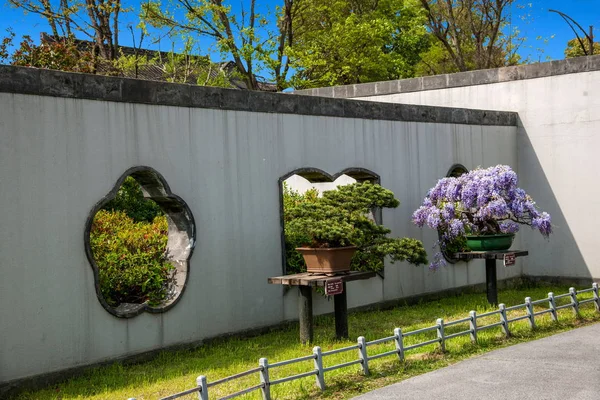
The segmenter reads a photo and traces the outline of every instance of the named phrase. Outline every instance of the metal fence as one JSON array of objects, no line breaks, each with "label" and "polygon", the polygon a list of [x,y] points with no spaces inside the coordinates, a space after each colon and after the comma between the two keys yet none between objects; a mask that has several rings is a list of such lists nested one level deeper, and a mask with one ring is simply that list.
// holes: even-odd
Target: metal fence
[{"label": "metal fence", "polygon": [[[594,302],[596,310],[600,312],[600,301],[598,284],[594,283],[591,288],[579,291],[570,288],[569,293],[558,295],[549,292],[547,298],[532,301],[530,297],[525,298],[525,303],[508,307],[500,303],[497,310],[480,314],[470,310],[469,316],[455,321],[445,322],[441,318],[436,320],[436,325],[404,333],[400,328],[395,328],[392,336],[366,342],[364,337],[358,337],[357,344],[346,347],[323,352],[319,346],[313,347],[313,354],[289,360],[269,364],[267,358],[260,358],[258,367],[253,369],[214,381],[209,383],[204,375],[199,376],[196,381],[196,387],[162,398],[161,400],[177,399],[187,395],[197,393],[200,400],[209,400],[209,388],[247,376],[257,373],[260,382],[255,385],[223,397],[219,400],[229,399],[255,391],[260,390],[264,400],[271,400],[270,388],[275,385],[298,379],[315,376],[316,384],[319,389],[325,390],[325,374],[330,371],[359,364],[364,375],[369,375],[369,362],[379,358],[393,356],[403,362],[406,351],[433,344],[439,344],[442,351],[445,351],[445,341],[464,335],[469,335],[472,342],[477,343],[477,332],[500,326],[505,336],[510,337],[510,323],[527,319],[531,328],[535,328],[536,322],[534,317],[549,313],[553,321],[558,322],[558,310],[571,308],[575,315],[579,314],[579,306]],[[314,370],[274,380],[269,379],[269,372],[279,367],[310,360],[314,360]],[[349,351],[357,351],[358,358],[352,361],[324,368],[323,361],[325,357]],[[422,333],[437,332],[436,338],[419,343],[405,346],[404,338]],[[368,350],[369,346],[386,343],[392,342],[396,345],[394,350],[368,356]],[[445,334],[445,328],[465,323],[469,323],[469,329],[451,334]],[[500,321],[486,325],[478,325],[479,319],[498,315]],[[527,314],[508,319],[507,311],[524,309]],[[577,295],[593,292],[593,297],[585,300],[578,300]],[[540,311],[534,312],[534,306],[548,303],[548,308]],[[569,303],[557,307],[557,300],[569,298]]]}]

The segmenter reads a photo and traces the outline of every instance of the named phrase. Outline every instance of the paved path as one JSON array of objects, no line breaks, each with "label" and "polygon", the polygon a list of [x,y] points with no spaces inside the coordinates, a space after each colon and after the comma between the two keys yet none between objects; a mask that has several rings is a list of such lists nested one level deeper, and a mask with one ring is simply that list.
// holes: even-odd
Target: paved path
[{"label": "paved path", "polygon": [[415,400],[424,399],[482,399],[486,400],[507,399],[563,400],[567,399],[592,400],[600,400],[600,323],[549,337],[496,350],[486,354],[370,392],[356,398],[362,400],[407,399]]}]

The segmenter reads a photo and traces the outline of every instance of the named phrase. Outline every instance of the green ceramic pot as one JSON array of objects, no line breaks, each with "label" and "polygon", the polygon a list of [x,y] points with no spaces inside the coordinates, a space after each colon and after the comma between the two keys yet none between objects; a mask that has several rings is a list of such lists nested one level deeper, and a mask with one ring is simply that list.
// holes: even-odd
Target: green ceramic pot
[{"label": "green ceramic pot", "polygon": [[514,239],[515,233],[511,234],[481,235],[466,235],[467,243],[468,248],[472,251],[493,251],[508,250],[511,246]]}]

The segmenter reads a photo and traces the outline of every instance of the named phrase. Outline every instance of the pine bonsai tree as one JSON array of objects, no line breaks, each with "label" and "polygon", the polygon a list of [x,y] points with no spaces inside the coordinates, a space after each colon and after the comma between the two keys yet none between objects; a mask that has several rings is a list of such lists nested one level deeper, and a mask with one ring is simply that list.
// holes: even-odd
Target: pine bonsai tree
[{"label": "pine bonsai tree", "polygon": [[[389,257],[391,262],[404,261],[417,265],[427,263],[426,253],[421,241],[410,238],[391,238],[387,236],[391,230],[375,222],[370,216],[373,210],[380,208],[396,208],[400,204],[391,191],[376,184],[365,182],[342,186],[334,190],[324,192],[322,197],[311,196],[310,201],[283,201],[288,207],[284,210],[286,242],[286,248],[309,247],[326,248],[356,246],[358,250],[352,261],[352,270],[362,270],[379,271],[384,267],[384,257]],[[298,257],[293,257],[297,268]],[[297,270],[287,272],[301,272]]]}]

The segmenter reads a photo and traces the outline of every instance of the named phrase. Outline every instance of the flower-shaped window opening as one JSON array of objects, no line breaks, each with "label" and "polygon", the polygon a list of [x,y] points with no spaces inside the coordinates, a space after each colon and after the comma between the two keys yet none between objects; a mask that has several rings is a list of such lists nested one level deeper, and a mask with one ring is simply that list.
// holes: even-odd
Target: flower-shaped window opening
[{"label": "flower-shaped window opening", "polygon": [[[301,246],[290,233],[285,229],[286,209],[294,203],[301,202],[309,202],[313,199],[320,196],[324,191],[334,190],[339,186],[347,185],[358,182],[380,183],[380,179],[378,175],[368,170],[360,168],[352,168],[346,169],[334,175],[329,174],[319,169],[313,168],[302,168],[290,172],[279,179],[281,216],[281,230],[283,273],[290,274],[304,272],[306,267],[303,257],[295,248]],[[370,216],[376,223],[382,224],[381,209],[375,209],[371,211]],[[383,268],[378,272],[383,277]],[[359,262],[358,257],[352,262]],[[376,260],[382,264],[384,260]]]},{"label": "flower-shaped window opening", "polygon": [[88,218],[85,232],[86,254],[93,269],[97,296],[104,308],[117,317],[132,317],[144,311],[153,312],[165,312],[177,303],[185,288],[188,276],[189,262],[195,243],[195,230],[193,217],[189,208],[182,199],[172,193],[164,178],[156,171],[148,167],[135,167],[125,172],[117,182],[115,186],[93,209]]},{"label": "flower-shaped window opening", "polygon": [[[441,252],[446,262],[453,264],[460,261],[452,256],[458,252],[464,251],[466,247],[466,239],[460,238],[454,242],[447,244],[445,248],[441,249]],[[455,164],[451,166],[446,175],[446,177],[450,177],[457,178],[464,174],[469,172],[467,168],[460,164]],[[438,231],[438,237],[441,244],[442,238],[443,232]]]}]

